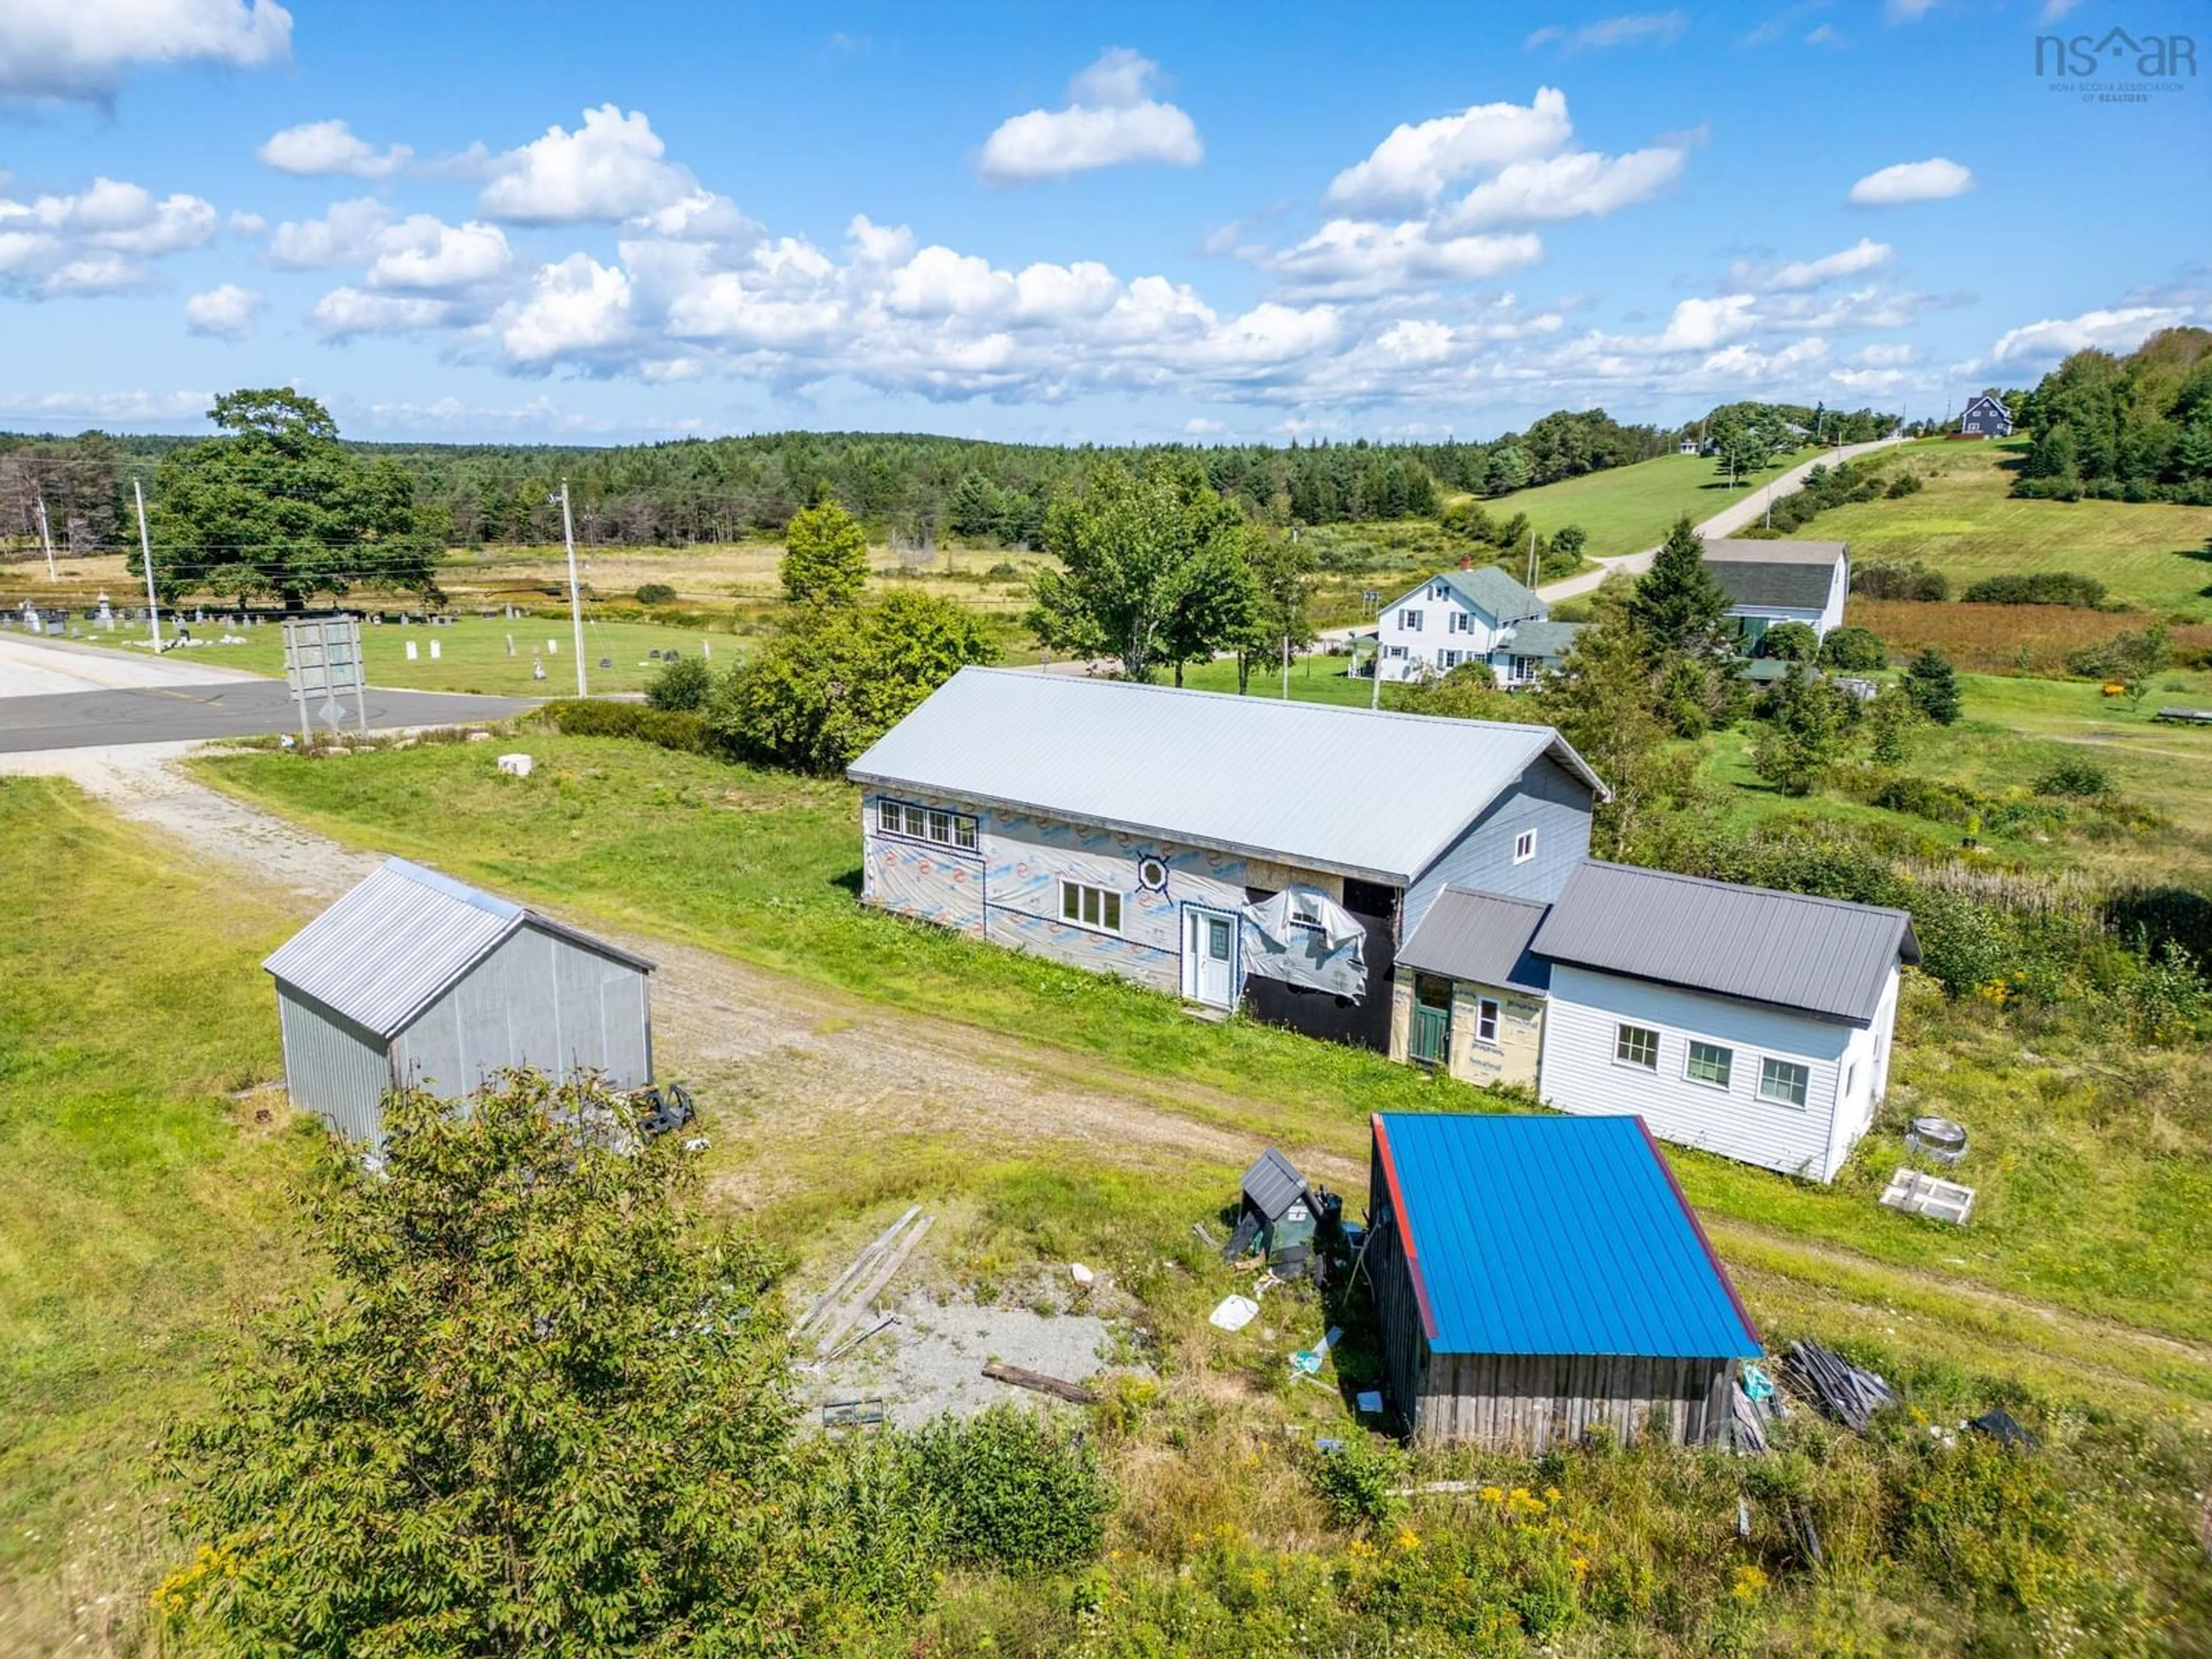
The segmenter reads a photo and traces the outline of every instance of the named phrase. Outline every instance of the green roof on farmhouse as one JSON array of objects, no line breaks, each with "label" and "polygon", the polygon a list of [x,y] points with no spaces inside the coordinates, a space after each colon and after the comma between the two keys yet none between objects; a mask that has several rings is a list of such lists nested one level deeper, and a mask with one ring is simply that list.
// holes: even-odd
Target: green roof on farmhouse
[{"label": "green roof on farmhouse", "polygon": [[1534,593],[1498,566],[1486,566],[1467,570],[1449,570],[1425,579],[1419,587],[1407,592],[1389,609],[1419,597],[1437,581],[1451,586],[1459,595],[1499,623],[1545,616],[1546,604]]}]

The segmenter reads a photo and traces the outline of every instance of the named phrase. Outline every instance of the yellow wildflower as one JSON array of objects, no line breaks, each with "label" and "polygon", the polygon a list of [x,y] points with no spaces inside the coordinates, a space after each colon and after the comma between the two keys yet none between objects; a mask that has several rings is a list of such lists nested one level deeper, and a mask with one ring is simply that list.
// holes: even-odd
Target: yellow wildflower
[{"label": "yellow wildflower", "polygon": [[1758,1600],[1769,1583],[1768,1576],[1756,1565],[1743,1565],[1736,1567],[1734,1571],[1731,1595],[1740,1603],[1749,1604]]},{"label": "yellow wildflower", "polygon": [[1402,1527],[1397,1532],[1395,1541],[1399,1550],[1409,1552],[1418,1550],[1421,1546],[1421,1539],[1411,1528]]}]

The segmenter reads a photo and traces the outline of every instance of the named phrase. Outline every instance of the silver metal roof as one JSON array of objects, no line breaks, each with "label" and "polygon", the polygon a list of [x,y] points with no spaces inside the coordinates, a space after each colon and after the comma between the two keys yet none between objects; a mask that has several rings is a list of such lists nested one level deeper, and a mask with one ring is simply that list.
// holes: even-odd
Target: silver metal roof
[{"label": "silver metal roof", "polygon": [[1398,963],[1457,980],[1542,992],[1549,986],[1549,966],[1528,949],[1549,907],[1536,901],[1448,887],[1429,906],[1413,933],[1396,955]]},{"label": "silver metal roof", "polygon": [[1547,754],[1604,796],[1602,784],[1552,727],[1413,715],[1018,671],[963,668],[854,763],[848,775],[865,786],[906,788],[1400,885],[1411,882],[1531,763]]},{"label": "silver metal roof", "polygon": [[1901,960],[1917,964],[1921,954],[1908,912],[1589,860],[1578,866],[1531,942],[1534,952],[1550,960],[1802,1012],[1820,1018],[1864,1026],[1877,1012],[1888,973]]},{"label": "silver metal roof", "polygon": [[1267,1147],[1245,1174],[1240,1185],[1243,1197],[1255,1206],[1263,1216],[1273,1221],[1284,1214],[1294,1202],[1303,1199],[1312,1203],[1311,1193],[1304,1178],[1277,1148]]},{"label": "silver metal roof", "polygon": [[264,960],[264,968],[280,981],[382,1037],[396,1036],[425,1007],[512,933],[532,926],[648,972],[653,963],[505,900],[493,896],[396,857],[390,860]]}]

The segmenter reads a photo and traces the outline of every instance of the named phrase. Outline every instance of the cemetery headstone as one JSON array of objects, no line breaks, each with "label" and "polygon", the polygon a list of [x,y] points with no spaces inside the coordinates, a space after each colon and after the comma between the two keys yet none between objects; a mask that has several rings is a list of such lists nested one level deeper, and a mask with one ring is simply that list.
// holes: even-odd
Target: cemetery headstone
[{"label": "cemetery headstone", "polygon": [[416,644],[410,641],[404,643],[405,659],[411,662],[416,660],[418,656]]},{"label": "cemetery headstone", "polygon": [[434,639],[429,643],[429,651],[430,658],[434,660],[441,659],[441,641]]}]

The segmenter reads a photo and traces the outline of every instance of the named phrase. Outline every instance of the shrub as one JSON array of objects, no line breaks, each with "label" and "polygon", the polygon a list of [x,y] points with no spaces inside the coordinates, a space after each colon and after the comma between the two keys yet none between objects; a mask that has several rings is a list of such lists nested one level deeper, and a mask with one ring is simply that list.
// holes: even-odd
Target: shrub
[{"label": "shrub", "polygon": [[678,751],[704,754],[715,752],[717,745],[705,719],[698,714],[602,699],[569,700],[544,704],[539,716],[563,735],[630,738]]},{"label": "shrub", "polygon": [[1942,574],[1928,570],[1919,562],[1872,561],[1854,568],[1850,582],[1851,591],[1872,598],[1938,603],[1948,599],[1948,580]]},{"label": "shrub", "polygon": [[1380,1443],[1364,1433],[1354,1433],[1334,1453],[1316,1453],[1310,1469],[1312,1484],[1335,1526],[1349,1529],[1364,1526],[1378,1529],[1392,1524],[1404,1511],[1407,1501],[1395,1492],[1407,1480],[1404,1455],[1394,1447]]},{"label": "shrub", "polygon": [[2104,769],[2084,757],[2069,757],[2058,762],[2033,783],[2034,793],[2044,796],[2083,798],[2104,795],[2111,791],[2110,777]]},{"label": "shrub", "polygon": [[1775,624],[1765,630],[1759,641],[1759,653],[1777,659],[1797,663],[1813,661],[1820,650],[1820,641],[1815,630],[1804,623],[1790,621]]},{"label": "shrub", "polygon": [[713,670],[704,657],[678,657],[671,660],[653,677],[645,692],[647,703],[653,709],[695,713],[704,710],[712,695],[714,681]]},{"label": "shrub", "polygon": [[1018,580],[1021,576],[1021,570],[1012,562],[1002,560],[993,564],[985,573],[987,579],[995,580]]},{"label": "shrub", "polygon": [[2143,1040],[2155,1043],[2184,1038],[2191,1034],[2212,1003],[2212,995],[2192,954],[2169,939],[2153,959],[2127,983],[2123,995],[2132,1030]]},{"label": "shrub", "polygon": [[635,599],[641,605],[656,606],[672,604],[678,598],[676,590],[667,583],[650,582],[641,585],[635,592]]},{"label": "shrub", "polygon": [[1863,627],[1846,626],[1834,629],[1820,645],[1820,661],[1830,668],[1849,672],[1861,672],[1886,667],[1888,662],[1886,650],[1879,636]]},{"label": "shrub", "polygon": [[1097,1555],[1114,1496],[1093,1452],[1079,1433],[1002,1405],[964,1422],[946,1416],[908,1437],[903,1446],[908,1477],[943,1509],[945,1549],[953,1561],[1019,1574],[1064,1571]]},{"label": "shrub", "polygon": [[1918,473],[1906,472],[1901,474],[1892,481],[1885,493],[1888,499],[1902,499],[1923,489],[1923,480]]},{"label": "shrub", "polygon": [[1963,602],[2012,605],[2052,605],[2095,609],[2103,604],[2106,595],[2105,585],[2094,578],[2072,572],[2034,572],[1990,576],[1970,585],[1961,596]]}]

